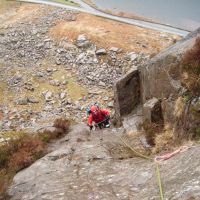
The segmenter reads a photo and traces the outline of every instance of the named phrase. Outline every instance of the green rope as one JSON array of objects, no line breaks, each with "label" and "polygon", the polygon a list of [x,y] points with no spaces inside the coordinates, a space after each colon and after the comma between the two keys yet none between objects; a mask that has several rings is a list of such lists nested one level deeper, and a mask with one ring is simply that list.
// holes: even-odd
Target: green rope
[{"label": "green rope", "polygon": [[163,190],[161,181],[160,172],[159,165],[160,164],[156,163],[156,171],[157,179],[159,187],[160,195],[160,200],[164,200]]},{"label": "green rope", "polygon": [[146,156],[138,152],[124,141],[121,137],[119,137],[122,142],[128,147],[137,155],[140,157],[147,159],[152,160],[152,158]]},{"label": "green rope", "polygon": [[[157,180],[159,188],[160,196],[160,200],[164,200],[163,189],[161,181],[161,179],[159,165],[158,163],[154,163],[156,164],[156,172]],[[119,136],[116,137],[119,137],[122,142],[128,147],[137,155],[142,158],[149,159],[147,160],[152,160],[153,162],[153,159],[138,152],[132,147],[128,144]]]}]

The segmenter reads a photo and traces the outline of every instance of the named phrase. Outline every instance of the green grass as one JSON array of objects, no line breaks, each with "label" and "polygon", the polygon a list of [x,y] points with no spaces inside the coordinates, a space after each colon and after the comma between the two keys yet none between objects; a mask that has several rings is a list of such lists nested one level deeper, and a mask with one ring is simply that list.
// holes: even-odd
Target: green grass
[{"label": "green grass", "polygon": [[71,6],[80,7],[80,5],[79,4],[74,2],[70,0],[48,0],[50,1],[60,3]]}]

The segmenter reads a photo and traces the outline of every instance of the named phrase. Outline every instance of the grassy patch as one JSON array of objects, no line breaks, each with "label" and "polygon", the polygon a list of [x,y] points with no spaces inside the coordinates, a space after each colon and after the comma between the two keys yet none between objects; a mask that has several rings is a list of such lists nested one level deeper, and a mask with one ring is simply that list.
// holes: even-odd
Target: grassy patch
[{"label": "grassy patch", "polygon": [[50,1],[60,3],[71,6],[79,7],[81,6],[77,3],[73,1],[69,0],[48,0]]},{"label": "grassy patch", "polygon": [[184,111],[185,105],[185,101],[183,97],[179,97],[176,101],[175,103],[174,110],[174,115],[179,118],[183,113]]},{"label": "grassy patch", "polygon": [[[33,135],[22,133],[18,133],[14,134],[19,136],[18,137],[0,145],[0,199],[5,199],[6,190],[11,182],[14,175],[19,171],[29,166],[47,153],[47,143],[55,139],[59,138],[65,134],[69,133],[70,122],[65,119],[57,119],[54,123],[55,130],[51,131],[44,131]],[[11,133],[7,134],[10,135]]]},{"label": "grassy patch", "polygon": [[155,144],[155,140],[156,136],[160,134],[162,132],[163,128],[163,124],[155,123],[151,123],[147,121],[144,121],[140,126],[140,128],[142,128],[144,132],[148,145],[149,144],[154,146]]},{"label": "grassy patch", "polygon": [[7,87],[7,84],[5,82],[1,82],[0,87],[0,103],[3,103],[4,99],[5,92]]},{"label": "grassy patch", "polygon": [[68,95],[69,95],[71,99],[75,101],[81,98],[86,95],[87,95],[87,90],[78,84],[76,80],[72,78],[71,77],[68,81],[67,88]]},{"label": "grassy patch", "polygon": [[63,69],[60,70],[53,73],[53,79],[57,80],[61,82],[63,82],[65,80],[67,81],[67,85],[63,87],[67,87],[62,89],[66,89],[67,93],[71,99],[75,101],[87,95],[87,89],[84,87],[79,85],[77,80],[75,76],[71,73]]},{"label": "grassy patch", "polygon": [[200,94],[200,54],[200,38],[199,36],[196,40],[194,45],[192,49],[188,50],[183,56],[181,65],[182,75],[182,84],[191,92],[193,97],[199,96]]},{"label": "grassy patch", "polygon": [[19,132],[13,131],[9,131],[5,132],[0,132],[0,133],[4,139],[11,139],[20,138],[26,135],[26,132],[24,131],[17,131]]},{"label": "grassy patch", "polygon": [[154,153],[157,153],[163,151],[171,150],[171,148],[175,145],[175,141],[174,132],[172,128],[168,125],[167,124],[163,130],[163,132],[155,137],[155,146],[153,150]]},{"label": "grassy patch", "polygon": [[200,139],[200,126],[197,126],[195,131],[196,131],[197,138]]}]

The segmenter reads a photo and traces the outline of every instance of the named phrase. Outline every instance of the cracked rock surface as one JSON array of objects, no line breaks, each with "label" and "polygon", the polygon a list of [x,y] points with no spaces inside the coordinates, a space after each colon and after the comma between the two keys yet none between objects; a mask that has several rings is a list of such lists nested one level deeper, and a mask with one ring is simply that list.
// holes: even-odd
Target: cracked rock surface
[{"label": "cracked rock surface", "polygon": [[[123,134],[119,130],[109,129],[105,129],[102,131],[97,130],[90,133],[83,124],[75,125],[69,134],[51,147],[52,152],[36,162],[28,168],[20,172],[15,176],[13,185],[10,187],[9,192],[12,200],[49,199],[79,200],[98,199],[113,200],[118,199],[122,200],[134,199],[139,200],[143,199],[148,200],[156,200],[160,199],[158,186],[156,181],[155,164],[151,161],[138,158],[120,142],[118,137]],[[160,167],[165,199],[177,200],[178,199],[186,200],[193,199],[197,200],[200,199],[200,187],[199,180],[200,172],[198,156],[200,152],[200,147],[194,147],[183,153],[179,154],[172,158],[162,163]]]}]

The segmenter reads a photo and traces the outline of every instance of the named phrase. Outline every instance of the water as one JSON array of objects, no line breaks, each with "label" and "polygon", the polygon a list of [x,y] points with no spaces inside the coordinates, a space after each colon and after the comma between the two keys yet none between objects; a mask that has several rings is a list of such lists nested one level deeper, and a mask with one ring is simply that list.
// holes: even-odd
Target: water
[{"label": "water", "polygon": [[151,19],[166,24],[179,28],[187,30],[192,31],[199,27],[200,27],[200,0],[92,0],[99,8],[114,11],[116,12],[121,11]]}]

